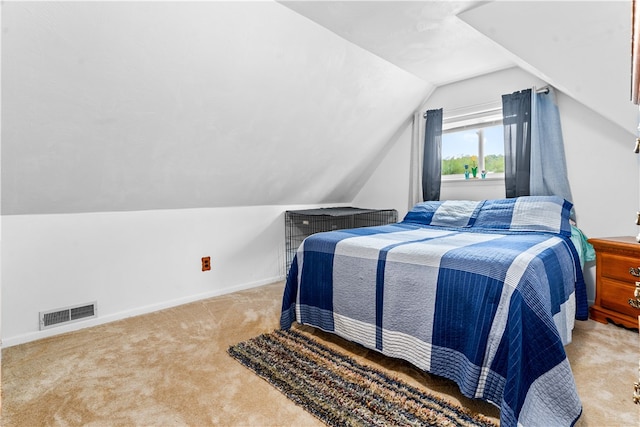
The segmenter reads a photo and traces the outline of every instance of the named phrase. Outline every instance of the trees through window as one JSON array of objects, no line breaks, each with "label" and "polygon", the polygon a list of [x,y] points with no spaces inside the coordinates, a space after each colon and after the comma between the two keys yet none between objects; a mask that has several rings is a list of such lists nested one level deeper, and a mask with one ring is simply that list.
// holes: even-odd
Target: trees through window
[{"label": "trees through window", "polygon": [[461,177],[465,175],[465,171],[469,172],[470,177],[482,178],[483,170],[485,178],[503,176],[504,170],[504,132],[501,120],[494,120],[489,123],[482,123],[468,124],[456,127],[452,126],[447,129],[443,128],[442,141],[442,176],[449,178]]}]

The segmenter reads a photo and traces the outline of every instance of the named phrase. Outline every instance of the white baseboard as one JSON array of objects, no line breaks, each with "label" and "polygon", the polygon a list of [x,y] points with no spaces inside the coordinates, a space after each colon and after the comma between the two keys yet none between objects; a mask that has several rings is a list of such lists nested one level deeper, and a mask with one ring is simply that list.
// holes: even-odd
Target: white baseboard
[{"label": "white baseboard", "polygon": [[177,299],[163,302],[103,316],[98,315],[98,317],[50,329],[30,333],[8,338],[4,338],[1,342],[1,347],[5,348],[75,331],[100,325],[127,318],[150,313],[161,310],[210,298],[267,285],[281,281],[285,279],[284,277],[275,277],[253,282],[243,284]]}]

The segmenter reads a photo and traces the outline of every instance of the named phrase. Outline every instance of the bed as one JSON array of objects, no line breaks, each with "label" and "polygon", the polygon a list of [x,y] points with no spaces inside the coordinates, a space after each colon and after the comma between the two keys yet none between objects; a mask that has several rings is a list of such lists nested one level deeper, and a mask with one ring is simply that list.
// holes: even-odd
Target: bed
[{"label": "bed", "polygon": [[296,322],[333,333],[389,356],[403,359],[426,371],[455,381],[465,396],[485,400],[499,407],[501,426],[530,425],[557,426],[574,424],[583,411],[564,346],[570,343],[575,320],[588,319],[587,297],[582,272],[584,248],[580,248],[580,234],[570,220],[572,203],[556,196],[527,196],[507,199],[476,201],[444,201],[419,203],[397,224],[318,233],[305,239],[297,252],[287,276],[282,305],[281,328],[288,329]]}]

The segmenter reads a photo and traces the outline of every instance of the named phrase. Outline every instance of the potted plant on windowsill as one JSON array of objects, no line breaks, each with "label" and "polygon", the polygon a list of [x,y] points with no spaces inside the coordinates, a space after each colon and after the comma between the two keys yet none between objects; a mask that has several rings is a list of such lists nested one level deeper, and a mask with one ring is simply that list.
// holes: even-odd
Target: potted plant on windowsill
[{"label": "potted plant on windowsill", "polygon": [[476,156],[471,156],[472,163],[471,170],[471,171],[473,178],[477,178],[478,166],[476,162],[477,158]]}]

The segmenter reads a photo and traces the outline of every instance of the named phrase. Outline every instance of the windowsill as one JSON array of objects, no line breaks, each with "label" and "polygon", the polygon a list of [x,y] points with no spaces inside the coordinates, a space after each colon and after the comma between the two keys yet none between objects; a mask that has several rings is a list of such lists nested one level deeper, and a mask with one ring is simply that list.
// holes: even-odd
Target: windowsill
[{"label": "windowsill", "polygon": [[489,182],[504,181],[504,174],[500,173],[486,175],[488,176],[483,179],[479,176],[475,178],[470,177],[466,180],[463,174],[455,175],[450,175],[442,176],[441,183],[459,183],[463,182],[466,183]]}]

